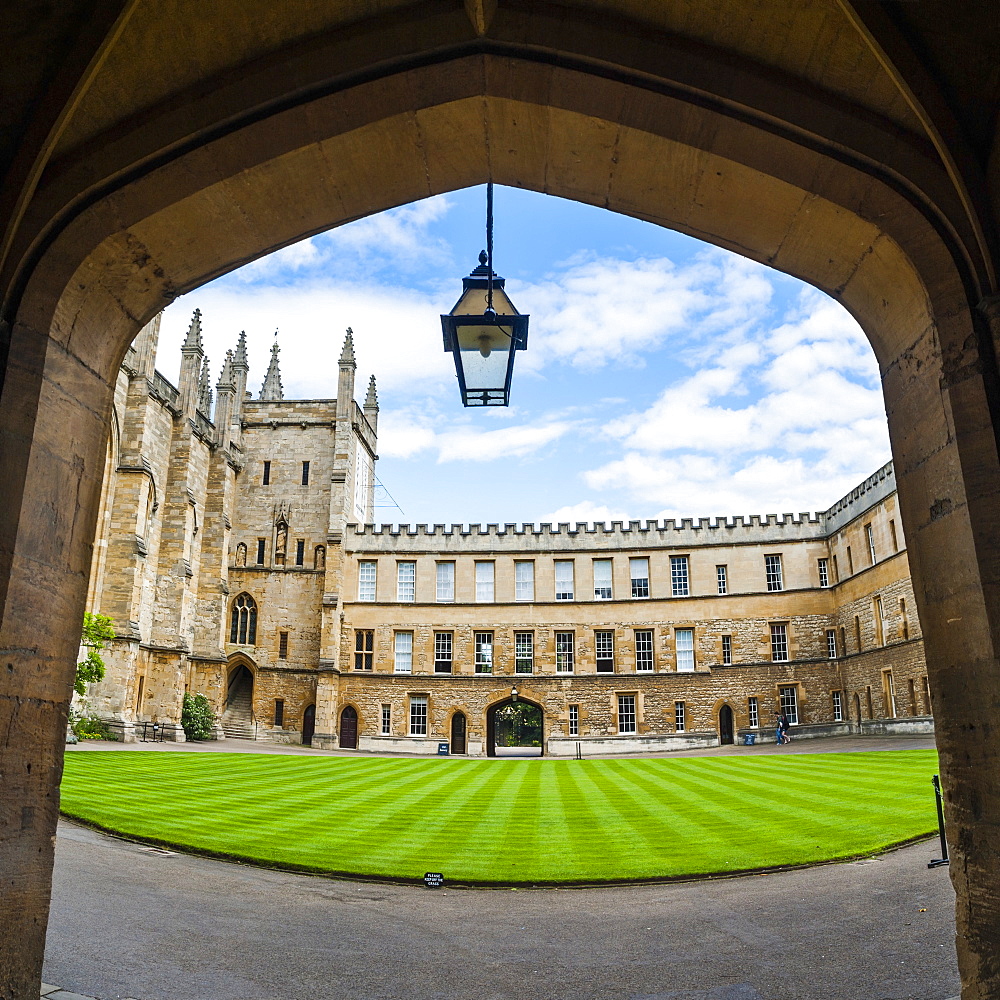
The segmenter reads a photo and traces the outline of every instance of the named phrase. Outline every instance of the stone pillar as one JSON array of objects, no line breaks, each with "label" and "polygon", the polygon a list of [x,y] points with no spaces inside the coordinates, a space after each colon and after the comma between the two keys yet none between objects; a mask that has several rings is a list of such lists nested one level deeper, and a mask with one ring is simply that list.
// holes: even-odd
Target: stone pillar
[{"label": "stone pillar", "polygon": [[944,794],[951,876],[956,892],[956,944],[965,1000],[986,1000],[1000,995],[1000,726],[1000,560],[1000,413],[995,402],[993,362],[986,356],[990,337],[968,327],[983,320],[957,308],[916,337],[903,356],[883,367],[883,379],[907,549],[924,639]]},{"label": "stone pillar", "polygon": [[147,379],[151,379],[155,369],[155,360],[161,323],[162,312],[158,314],[140,330],[133,343],[136,353],[136,374]]},{"label": "stone pillar", "polygon": [[201,572],[198,579],[194,625],[193,651],[200,658],[225,658],[224,635],[229,590],[228,581],[228,567],[232,557],[229,550],[233,509],[236,499],[236,472],[231,463],[230,453],[220,448],[214,451],[209,468],[201,542]]},{"label": "stone pillar", "polygon": [[39,996],[68,710],[77,656],[105,456],[107,425],[117,367],[108,352],[102,359],[95,337],[81,330],[79,356],[45,334],[16,323],[12,329],[6,377],[0,397],[0,467],[3,471],[4,502],[0,506],[0,808],[0,882],[4,904],[0,939],[0,995],[9,1000],[28,1000]]},{"label": "stone pillar", "polygon": [[204,352],[202,342],[200,310],[195,309],[186,338],[182,346],[182,359],[179,380],[180,405],[183,415],[188,419],[193,419],[198,405]]},{"label": "stone pillar", "polygon": [[363,408],[365,416],[373,432],[377,434],[377,427],[379,408],[375,377],[373,374],[370,378],[368,390]]},{"label": "stone pillar", "polygon": [[228,450],[231,431],[232,415],[235,408],[235,388],[232,371],[232,352],[228,350],[216,389],[216,400],[214,416],[216,443],[222,448]]},{"label": "stone pillar", "polygon": [[237,346],[232,358],[231,371],[234,389],[231,418],[230,440],[238,447],[242,447],[242,422],[249,368],[246,349],[246,338],[245,331],[241,331]]}]

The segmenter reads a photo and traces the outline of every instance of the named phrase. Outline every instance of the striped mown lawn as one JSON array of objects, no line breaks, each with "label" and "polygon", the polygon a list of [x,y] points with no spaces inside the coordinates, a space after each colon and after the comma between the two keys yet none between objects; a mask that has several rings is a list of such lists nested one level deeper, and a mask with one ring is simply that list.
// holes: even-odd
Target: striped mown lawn
[{"label": "striped mown lawn", "polygon": [[408,878],[439,870],[451,881],[526,883],[658,878],[808,863],[869,853],[935,830],[936,820],[930,778],[937,766],[936,750],[861,753],[620,760],[493,760],[320,757],[212,753],[68,752],[61,797],[63,814],[134,838],[258,863],[320,872]]}]

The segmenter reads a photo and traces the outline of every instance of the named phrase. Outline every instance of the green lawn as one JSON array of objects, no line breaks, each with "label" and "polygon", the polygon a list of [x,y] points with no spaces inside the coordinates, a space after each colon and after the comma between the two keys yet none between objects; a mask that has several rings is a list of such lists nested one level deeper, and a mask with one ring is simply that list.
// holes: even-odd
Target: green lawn
[{"label": "green lawn", "polygon": [[846,754],[610,760],[492,760],[319,757],[211,753],[67,752],[62,790],[63,814],[135,838],[264,864],[322,872],[407,878],[441,870],[449,880],[518,883],[656,878],[800,864],[869,853],[937,829],[930,777],[938,767],[935,750],[912,750]]}]

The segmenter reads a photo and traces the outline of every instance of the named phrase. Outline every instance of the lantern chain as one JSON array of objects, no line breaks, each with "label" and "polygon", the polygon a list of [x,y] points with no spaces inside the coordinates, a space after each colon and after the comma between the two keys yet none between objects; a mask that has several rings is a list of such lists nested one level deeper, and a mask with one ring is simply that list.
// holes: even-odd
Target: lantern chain
[{"label": "lantern chain", "polygon": [[493,312],[493,266],[492,262],[493,248],[493,182],[489,181],[487,185],[487,247],[488,287],[487,308],[489,312]]}]

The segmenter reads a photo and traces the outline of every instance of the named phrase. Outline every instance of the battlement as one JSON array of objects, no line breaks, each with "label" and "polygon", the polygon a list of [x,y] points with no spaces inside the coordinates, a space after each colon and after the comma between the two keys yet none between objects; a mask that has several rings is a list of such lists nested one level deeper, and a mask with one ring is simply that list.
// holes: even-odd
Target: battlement
[{"label": "battlement", "polygon": [[496,550],[539,551],[579,550],[612,551],[619,549],[681,548],[714,545],[777,543],[788,540],[815,540],[825,538],[824,516],[817,513],[781,514],[655,521],[651,520],[526,524],[516,523],[464,524],[348,525],[344,541],[346,551]]},{"label": "battlement", "polygon": [[832,534],[839,530],[896,491],[896,484],[893,464],[891,460],[870,476],[848,494],[840,499],[823,514],[828,534]]},{"label": "battlement", "polygon": [[825,512],[727,516],[658,520],[559,523],[417,524],[346,525],[345,551],[398,552],[442,551],[541,551],[582,550],[605,551],[657,548],[685,549],[710,545],[755,544],[780,544],[792,541],[823,540],[892,494],[896,486],[891,461]]}]

